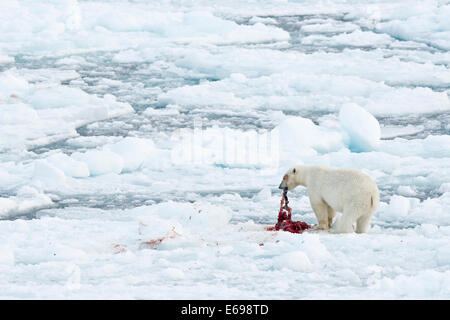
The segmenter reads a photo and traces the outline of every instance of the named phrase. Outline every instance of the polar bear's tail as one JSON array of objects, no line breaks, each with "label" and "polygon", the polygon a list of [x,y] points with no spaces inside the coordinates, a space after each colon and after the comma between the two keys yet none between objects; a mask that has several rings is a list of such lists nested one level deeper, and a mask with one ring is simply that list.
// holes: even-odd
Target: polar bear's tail
[{"label": "polar bear's tail", "polygon": [[371,205],[372,211],[375,211],[378,206],[379,202],[379,192],[377,188],[376,191],[372,193],[371,198]]}]

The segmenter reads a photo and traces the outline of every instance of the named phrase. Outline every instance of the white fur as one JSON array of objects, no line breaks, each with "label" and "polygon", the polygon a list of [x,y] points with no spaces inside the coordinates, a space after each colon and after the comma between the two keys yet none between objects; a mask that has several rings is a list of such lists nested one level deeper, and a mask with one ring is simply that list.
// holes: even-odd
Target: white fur
[{"label": "white fur", "polygon": [[353,231],[353,226],[356,222],[356,233],[366,233],[370,226],[370,221],[379,203],[379,193],[377,185],[371,178],[359,171],[354,169],[337,169],[320,166],[295,166],[286,173],[280,185],[281,190],[286,187],[290,190],[300,185],[306,187],[310,200],[311,205],[314,211],[318,221],[318,228],[325,230],[329,229],[336,212],[342,212],[342,216],[335,223],[331,232],[336,233],[348,233]]}]

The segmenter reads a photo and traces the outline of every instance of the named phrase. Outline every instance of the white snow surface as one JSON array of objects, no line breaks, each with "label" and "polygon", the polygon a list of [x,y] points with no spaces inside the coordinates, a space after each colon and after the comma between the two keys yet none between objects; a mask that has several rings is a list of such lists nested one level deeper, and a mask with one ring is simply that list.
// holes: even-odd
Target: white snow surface
[{"label": "white snow surface", "polygon": [[[450,299],[450,3],[438,0],[392,2],[383,0],[283,1],[228,1],[204,0],[190,1],[2,0],[0,10],[0,299]],[[265,230],[276,223],[281,194],[277,187],[286,169],[297,164],[359,169],[376,181],[382,198],[368,233],[338,235],[312,230],[299,234]],[[288,192],[294,220],[317,224],[304,187]]]}]

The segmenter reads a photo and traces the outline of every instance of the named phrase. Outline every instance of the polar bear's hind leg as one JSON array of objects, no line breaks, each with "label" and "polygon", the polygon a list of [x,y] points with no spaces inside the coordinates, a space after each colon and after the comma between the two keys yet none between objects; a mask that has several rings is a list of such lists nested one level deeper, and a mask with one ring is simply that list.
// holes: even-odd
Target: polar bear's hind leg
[{"label": "polar bear's hind leg", "polygon": [[375,208],[373,201],[373,199],[371,196],[371,203],[370,207],[365,208],[364,212],[357,220],[356,229],[356,233],[365,233],[369,230],[370,226],[370,222],[372,217],[376,210],[376,206]]},{"label": "polar bear's hind leg", "polygon": [[370,223],[371,219],[377,208],[379,203],[379,192],[377,188],[375,186],[375,191],[370,195],[370,199],[366,205],[362,206],[361,211],[362,214],[357,218],[356,223],[356,233],[367,233],[370,227]]},{"label": "polar bear's hind leg", "polygon": [[358,209],[354,207],[348,207],[344,208],[343,213],[336,221],[333,227],[334,228],[329,231],[332,233],[349,233],[353,232],[353,225],[356,219],[354,218],[359,215],[358,214]]},{"label": "polar bear's hind leg", "polygon": [[368,214],[364,215],[359,218],[358,218],[356,226],[356,233],[367,233],[368,229],[369,230],[371,218],[372,218],[372,212],[371,212]]}]

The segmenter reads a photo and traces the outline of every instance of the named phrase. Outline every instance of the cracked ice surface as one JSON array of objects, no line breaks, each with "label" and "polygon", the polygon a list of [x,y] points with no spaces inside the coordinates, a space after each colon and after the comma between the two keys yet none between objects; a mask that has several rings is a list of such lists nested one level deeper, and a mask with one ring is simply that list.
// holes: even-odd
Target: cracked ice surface
[{"label": "cracked ice surface", "polygon": [[[324,298],[450,298],[450,276],[450,25],[448,21],[450,6],[446,1],[304,1],[103,1],[51,1],[5,0],[0,7],[0,298],[136,298],[153,299],[214,298],[293,299]],[[263,226],[275,224],[280,197],[277,186],[287,168],[298,163],[358,168],[373,178],[380,188],[381,202],[367,234],[336,235],[325,232],[306,232],[301,235],[265,231]],[[317,223],[304,188],[289,192],[295,220]],[[252,159],[249,141],[275,144]]]}]

